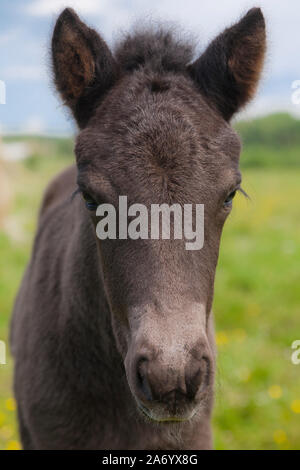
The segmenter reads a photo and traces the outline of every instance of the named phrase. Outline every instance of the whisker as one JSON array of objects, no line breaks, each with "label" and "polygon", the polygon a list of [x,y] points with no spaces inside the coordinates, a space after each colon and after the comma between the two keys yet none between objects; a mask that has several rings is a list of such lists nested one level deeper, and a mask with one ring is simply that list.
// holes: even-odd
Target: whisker
[{"label": "whisker", "polygon": [[250,197],[242,187],[239,187],[238,190],[241,194],[243,194],[244,197],[250,200],[252,199]]}]

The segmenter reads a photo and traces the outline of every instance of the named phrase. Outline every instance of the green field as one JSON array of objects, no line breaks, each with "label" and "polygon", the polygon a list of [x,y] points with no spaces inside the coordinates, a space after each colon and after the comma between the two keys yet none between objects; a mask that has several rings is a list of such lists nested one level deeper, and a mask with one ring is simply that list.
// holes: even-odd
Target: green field
[{"label": "green field", "polygon": [[[246,139],[243,186],[252,200],[247,200],[241,193],[236,197],[233,210],[224,230],[216,279],[214,310],[216,319],[216,336],[218,347],[218,366],[214,420],[215,447],[221,449],[300,449],[300,365],[292,365],[291,358],[293,341],[300,338],[300,291],[299,287],[300,257],[300,169],[297,144],[282,144],[282,148],[288,147],[288,164],[277,157],[274,166],[270,165],[272,145],[264,142],[248,127],[241,132],[250,133]],[[7,341],[9,320],[13,302],[24,268],[29,256],[41,194],[48,180],[69,162],[72,145],[70,141],[45,139],[35,140],[35,151],[30,158],[21,163],[6,163],[5,167],[13,193],[10,210],[0,234],[0,340]],[[0,365],[0,449],[19,449],[11,385],[13,364],[9,356],[7,365]],[[265,158],[265,164],[255,165],[251,163],[256,156],[255,147]],[[281,148],[281,159],[286,158]],[[278,142],[275,153],[280,151]]]}]

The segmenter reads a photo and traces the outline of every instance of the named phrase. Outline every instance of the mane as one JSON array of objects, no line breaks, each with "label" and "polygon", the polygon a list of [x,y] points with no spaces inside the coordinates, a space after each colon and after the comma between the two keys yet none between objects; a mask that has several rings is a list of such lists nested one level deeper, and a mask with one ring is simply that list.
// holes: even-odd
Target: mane
[{"label": "mane", "polygon": [[141,67],[145,67],[157,72],[170,71],[178,72],[183,71],[193,58],[195,48],[192,39],[180,34],[175,27],[170,27],[149,25],[147,26],[134,28],[132,32],[126,33],[117,43],[115,47],[115,56],[122,69],[126,71],[133,71]]}]

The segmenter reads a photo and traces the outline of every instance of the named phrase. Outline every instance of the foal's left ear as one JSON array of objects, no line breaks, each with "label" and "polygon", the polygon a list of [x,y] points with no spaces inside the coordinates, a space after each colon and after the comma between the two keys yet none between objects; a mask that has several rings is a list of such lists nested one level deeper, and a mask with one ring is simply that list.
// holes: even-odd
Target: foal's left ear
[{"label": "foal's left ear", "polygon": [[210,44],[206,50],[189,68],[189,72],[197,83],[202,93],[207,97],[209,102],[221,113],[225,120],[229,120],[235,113],[253,97],[258,83],[263,65],[266,43],[265,21],[260,8],[253,8],[237,23],[223,32]]},{"label": "foal's left ear", "polygon": [[84,24],[72,9],[68,8],[61,13],[56,23],[52,39],[52,57],[54,77],[55,84],[64,101],[71,109],[80,127],[84,127],[104,94],[113,84],[116,78],[116,64],[111,52],[104,40],[100,37],[98,33]]}]

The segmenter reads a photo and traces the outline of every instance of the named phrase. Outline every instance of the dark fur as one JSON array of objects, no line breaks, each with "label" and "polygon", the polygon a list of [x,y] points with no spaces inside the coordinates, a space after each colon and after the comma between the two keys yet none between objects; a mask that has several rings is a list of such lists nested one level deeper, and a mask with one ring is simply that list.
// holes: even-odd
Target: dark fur
[{"label": "dark fur", "polygon": [[258,18],[257,9],[254,8],[245,15],[240,22],[227,29],[213,41],[199,59],[189,67],[191,74],[197,82],[201,91],[207,96],[208,100],[216,106],[226,120],[229,120],[235,112],[247,103],[254,95],[262,68],[266,45],[265,21],[261,14]]},{"label": "dark fur", "polygon": [[[192,48],[160,29],[156,32],[142,32],[126,38],[113,55],[100,37],[81,22],[75,13],[68,9],[62,13],[55,28],[52,46],[55,83],[63,99],[71,109],[81,129],[76,145],[76,165],[59,175],[47,189],[42,206],[32,256],[16,301],[12,325],[12,349],[16,360],[15,387],[22,444],[27,449],[202,449],[212,447],[210,422],[215,364],[213,321],[211,311],[215,270],[222,227],[229,212],[223,205],[225,198],[239,183],[239,139],[226,121],[250,96],[256,85],[261,64],[261,52],[265,47],[260,9],[253,10],[235,28],[234,49],[225,31],[204,55],[191,66]],[[182,241],[98,240],[95,235],[96,218],[87,212],[81,197],[72,195],[77,181],[81,191],[87,192],[99,202],[117,202],[118,195],[127,195],[129,203],[199,203],[205,203],[205,243],[202,251],[185,251]],[[153,424],[137,411],[137,401],[165,415],[197,409],[195,416],[189,421],[179,424]],[[220,64],[232,70],[228,81],[229,72],[216,73]],[[249,55],[248,44],[251,36],[253,54]]]},{"label": "dark fur", "polygon": [[87,122],[87,114],[96,109],[105,93],[114,83],[116,79],[117,69],[116,63],[110,51],[105,42],[93,29],[89,28],[83,23],[79,19],[72,10],[68,9],[58,18],[54,31],[52,40],[53,66],[54,80],[64,102],[71,108],[80,127],[84,127]]},{"label": "dark fur", "polygon": [[160,73],[169,71],[181,73],[186,71],[186,68],[193,58],[194,52],[194,47],[192,41],[180,37],[180,33],[176,32],[175,28],[166,30],[162,26],[150,28],[146,26],[142,29],[138,28],[132,33],[125,36],[115,47],[115,57],[122,70],[131,72],[142,67]]}]

